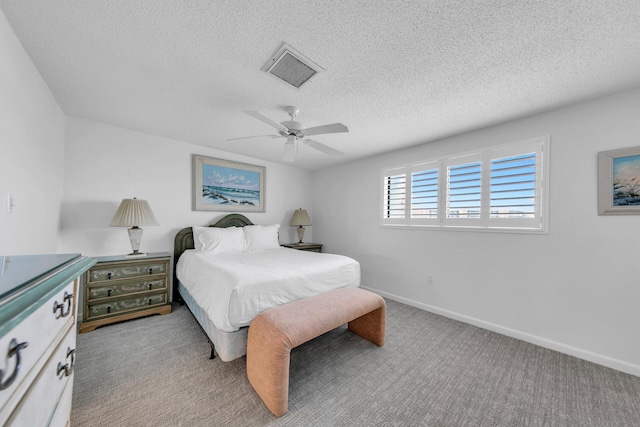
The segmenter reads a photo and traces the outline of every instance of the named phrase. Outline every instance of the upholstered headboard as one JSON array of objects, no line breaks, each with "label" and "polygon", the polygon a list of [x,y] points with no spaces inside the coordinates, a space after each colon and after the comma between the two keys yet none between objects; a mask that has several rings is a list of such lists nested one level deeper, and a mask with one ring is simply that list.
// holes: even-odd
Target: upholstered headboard
[{"label": "upholstered headboard", "polygon": [[[180,296],[178,290],[178,280],[176,276],[176,266],[179,258],[185,250],[194,249],[194,241],[192,227],[188,227],[180,230],[176,235],[174,242],[174,254],[173,277],[173,297],[174,301],[180,301]],[[224,228],[229,227],[241,227],[254,224],[247,218],[240,214],[229,214],[219,220],[214,224],[208,226],[213,227]]]}]

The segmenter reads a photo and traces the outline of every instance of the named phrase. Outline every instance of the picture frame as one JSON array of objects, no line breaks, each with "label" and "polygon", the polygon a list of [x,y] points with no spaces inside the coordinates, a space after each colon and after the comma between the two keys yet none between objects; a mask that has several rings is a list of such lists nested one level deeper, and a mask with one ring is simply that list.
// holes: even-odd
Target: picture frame
[{"label": "picture frame", "polygon": [[226,160],[194,154],[192,158],[193,170],[193,210],[198,211],[265,212],[266,208],[265,204],[266,172],[265,167]]},{"label": "picture frame", "polygon": [[640,146],[621,149],[598,152],[598,215],[640,215]]}]

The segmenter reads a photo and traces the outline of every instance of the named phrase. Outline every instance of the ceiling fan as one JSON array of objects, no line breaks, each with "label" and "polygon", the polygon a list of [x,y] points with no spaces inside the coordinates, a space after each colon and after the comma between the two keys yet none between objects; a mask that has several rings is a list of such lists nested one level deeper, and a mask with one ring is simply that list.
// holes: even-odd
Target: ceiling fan
[{"label": "ceiling fan", "polygon": [[278,135],[262,135],[228,139],[227,141],[251,138],[263,137],[280,138],[286,138],[283,155],[283,161],[288,162],[293,162],[298,149],[298,142],[301,141],[306,145],[319,151],[327,155],[337,158],[344,154],[339,151],[313,140],[305,138],[308,136],[323,134],[348,132],[348,127],[340,123],[335,123],[307,128],[301,123],[294,120],[299,113],[299,108],[294,106],[289,106],[284,109],[289,115],[291,120],[279,123],[274,121],[257,111],[251,110],[245,110],[243,112],[277,129]]}]

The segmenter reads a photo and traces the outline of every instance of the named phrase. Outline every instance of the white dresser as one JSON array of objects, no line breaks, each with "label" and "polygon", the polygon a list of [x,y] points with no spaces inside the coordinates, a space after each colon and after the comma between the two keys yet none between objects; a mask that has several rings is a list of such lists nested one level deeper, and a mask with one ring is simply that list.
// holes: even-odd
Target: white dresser
[{"label": "white dresser", "polygon": [[0,256],[0,426],[64,426],[69,425],[73,386],[73,368],[75,357],[77,298],[79,287],[79,279],[96,261],[76,254],[58,254],[54,255],[12,256]]}]

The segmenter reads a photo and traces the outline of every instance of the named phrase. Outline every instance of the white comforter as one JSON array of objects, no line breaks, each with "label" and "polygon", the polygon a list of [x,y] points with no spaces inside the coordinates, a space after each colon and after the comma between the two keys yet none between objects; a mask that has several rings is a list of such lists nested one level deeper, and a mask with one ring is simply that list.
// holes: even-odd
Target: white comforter
[{"label": "white comforter", "polygon": [[285,248],[273,249],[249,252],[213,254],[208,252],[185,251],[179,259],[176,271],[177,277],[195,299],[200,307],[206,311],[216,327],[224,332],[231,332],[250,324],[254,317],[264,310],[318,294],[336,288],[360,285],[360,265],[355,259],[340,255],[308,252]]}]

